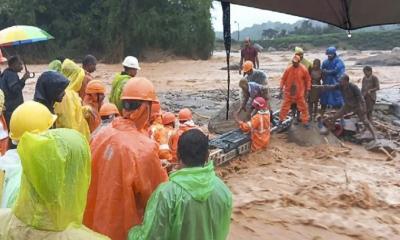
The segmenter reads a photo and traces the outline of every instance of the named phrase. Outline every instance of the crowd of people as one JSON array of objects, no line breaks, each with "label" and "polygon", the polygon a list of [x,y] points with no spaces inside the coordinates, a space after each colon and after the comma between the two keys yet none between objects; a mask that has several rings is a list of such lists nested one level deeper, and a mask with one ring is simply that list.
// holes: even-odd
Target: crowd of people
[{"label": "crowd of people", "polygon": [[97,63],[95,56],[87,55],[80,66],[70,59],[61,57],[49,63],[49,70],[42,73],[37,80],[33,100],[24,101],[23,90],[30,73],[26,72],[21,79],[22,63],[20,57],[0,58],[4,65],[7,61],[8,66],[0,75],[1,138],[0,177],[0,239],[164,239],[226,239],[231,221],[232,197],[228,187],[215,175],[213,162],[209,161],[208,138],[193,121],[191,110],[186,108],[180,110],[178,114],[163,111],[152,82],[145,78],[136,76],[140,69],[138,60],[132,56],[126,57],[122,63],[123,71],[115,76],[107,103],[107,89],[105,84],[93,77]]},{"label": "crowd of people", "polygon": [[[9,65],[0,75],[0,154],[0,239],[225,239],[228,235],[232,208],[232,197],[228,187],[215,175],[213,162],[209,161],[208,138],[194,122],[191,110],[186,108],[180,110],[178,114],[163,111],[152,82],[146,78],[137,76],[140,68],[137,58],[128,55],[122,63],[122,71],[115,76],[108,96],[106,84],[92,76],[98,63],[93,55],[87,55],[80,66],[71,59],[61,57],[51,62],[48,71],[43,72],[37,79],[33,100],[24,101],[23,92],[26,81],[32,76],[27,71],[20,77],[24,65],[19,57],[13,56],[7,59],[0,55],[0,63]],[[256,151],[266,148],[270,141],[270,130],[273,125],[279,126],[287,117],[290,111],[306,128],[310,128],[310,122],[318,118],[317,113],[321,104],[319,115],[323,118],[327,108],[335,108],[339,111],[323,120],[326,126],[350,113],[356,114],[376,139],[375,132],[371,123],[373,108],[380,82],[369,66],[365,67],[361,90],[353,83],[345,72],[345,66],[333,46],[326,50],[327,59],[322,62],[316,58],[312,63],[305,58],[303,49],[296,47],[292,60],[282,75],[280,89],[283,99],[279,115],[279,122],[274,122],[267,76],[259,67],[258,53],[248,37],[241,53],[240,70],[243,76],[239,83],[243,98],[239,111],[251,112],[251,119],[239,119],[238,114],[234,116],[241,130],[251,135],[251,150]]]},{"label": "crowd of people", "polygon": [[[305,128],[310,129],[310,122],[320,119],[319,127],[325,126],[329,129],[334,129],[336,120],[355,113],[370,133],[375,141],[376,135],[372,122],[372,114],[376,99],[376,93],[379,89],[379,79],[374,75],[371,66],[365,66],[363,70],[364,74],[361,91],[358,86],[350,82],[350,78],[345,71],[345,64],[337,54],[335,46],[326,49],[327,59],[321,63],[321,59],[315,59],[312,63],[305,58],[303,49],[295,46],[293,58],[281,77],[280,86],[280,95],[283,99],[279,114],[279,123],[273,122],[268,85],[267,74],[259,69],[258,51],[251,43],[250,38],[245,38],[244,47],[241,51],[240,69],[238,74],[243,74],[243,78],[238,82],[242,93],[242,101],[241,106],[235,116],[236,120],[244,132],[250,132],[252,140],[252,150],[256,151],[267,147],[269,142],[269,126],[275,125],[279,126],[287,117],[290,110],[295,118],[295,122],[301,122]],[[241,111],[251,111],[251,121],[243,122],[238,116]],[[331,108],[337,111],[326,118],[325,116],[327,108]]]}]

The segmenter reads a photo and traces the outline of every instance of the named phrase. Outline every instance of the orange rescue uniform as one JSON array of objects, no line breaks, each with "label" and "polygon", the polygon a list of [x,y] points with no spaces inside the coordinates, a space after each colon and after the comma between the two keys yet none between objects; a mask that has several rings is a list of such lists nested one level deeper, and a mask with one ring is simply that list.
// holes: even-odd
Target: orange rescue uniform
[{"label": "orange rescue uniform", "polygon": [[281,107],[280,116],[280,122],[285,120],[290,109],[292,104],[297,104],[297,107],[301,114],[300,119],[305,124],[309,121],[308,108],[306,102],[305,96],[306,92],[310,91],[311,87],[311,79],[308,70],[301,64],[297,67],[291,66],[287,68],[281,80],[280,86],[284,91],[284,99]]},{"label": "orange rescue uniform", "polygon": [[158,155],[158,148],[157,143],[137,130],[133,121],[129,119],[117,118],[110,124],[99,131],[94,137],[91,142],[92,162],[92,175],[91,182],[88,194],[88,200],[84,217],[84,224],[93,230],[108,236],[114,240],[123,240],[127,239],[127,235],[130,228],[141,223],[143,219],[144,211],[148,200],[153,192],[159,184],[168,180],[167,172],[162,168]]},{"label": "orange rescue uniform", "polygon": [[198,128],[199,127],[193,124],[189,124],[185,123],[180,125],[178,130],[174,133],[169,142],[169,146],[171,150],[172,156],[172,163],[176,163],[178,162],[177,151],[179,139],[182,134],[189,130]]},{"label": "orange rescue uniform", "polygon": [[256,115],[253,116],[250,121],[246,122],[240,122],[240,129],[245,132],[250,132],[251,134],[251,139],[252,143],[251,147],[252,151],[257,151],[263,149],[265,149],[268,145],[270,141],[270,114],[269,110],[259,110]]},{"label": "orange rescue uniform", "polygon": [[169,145],[171,138],[175,133],[175,131],[172,127],[168,126],[163,126],[162,128],[158,128],[154,133],[152,137],[159,145],[159,151],[158,153],[160,160],[165,160],[172,161],[173,156],[172,155],[171,149]]},{"label": "orange rescue uniform", "polygon": [[83,101],[85,103],[83,104],[91,107],[91,112],[86,118],[86,120],[89,126],[90,132],[92,133],[100,126],[101,122],[101,117],[99,113],[100,107],[101,107],[97,100],[93,98],[93,95],[97,96],[95,94],[91,95],[92,94],[86,94]]}]

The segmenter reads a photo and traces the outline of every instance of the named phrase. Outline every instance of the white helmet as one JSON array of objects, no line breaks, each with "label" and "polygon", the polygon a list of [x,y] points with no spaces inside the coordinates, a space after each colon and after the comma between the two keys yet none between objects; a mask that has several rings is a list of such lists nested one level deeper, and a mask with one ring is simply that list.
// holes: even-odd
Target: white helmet
[{"label": "white helmet", "polygon": [[124,66],[128,68],[131,68],[139,70],[142,68],[139,67],[139,63],[137,58],[132,56],[127,56],[124,60],[122,64]]}]

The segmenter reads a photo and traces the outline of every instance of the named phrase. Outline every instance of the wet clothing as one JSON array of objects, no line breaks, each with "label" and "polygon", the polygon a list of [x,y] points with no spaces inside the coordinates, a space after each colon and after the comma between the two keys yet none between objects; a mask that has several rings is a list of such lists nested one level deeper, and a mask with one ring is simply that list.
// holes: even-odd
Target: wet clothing
[{"label": "wet clothing", "polygon": [[49,63],[48,68],[49,70],[54,71],[61,73],[62,62],[59,60],[53,60],[53,61]]},{"label": "wet clothing", "polygon": [[153,138],[159,145],[159,151],[158,153],[160,160],[165,160],[172,161],[172,154],[171,149],[169,145],[171,138],[175,133],[175,131],[172,127],[166,126],[161,127],[163,128],[158,128],[158,129],[154,131]]},{"label": "wet clothing", "polygon": [[91,133],[92,133],[100,126],[101,122],[101,117],[99,113],[100,108],[101,106],[98,100],[97,94],[86,94],[83,101],[83,104],[90,107],[90,111],[85,115],[87,115],[85,118],[88,124]]},{"label": "wet clothing", "polygon": [[69,128],[74,129],[78,131],[82,134],[89,140],[90,138],[90,131],[87,122],[84,117],[84,109],[82,106],[82,101],[77,92],[80,90],[85,75],[84,70],[77,65],[72,61],[68,59],[63,61],[62,70],[62,74],[69,79],[69,84],[65,91],[65,95],[60,103],[55,103],[54,107],[54,111],[58,117],[56,121],[56,128]]},{"label": "wet clothing", "polygon": [[24,100],[22,91],[25,86],[25,81],[21,80],[20,79],[17,72],[14,71],[7,67],[2,73],[0,77],[0,89],[4,92],[5,100],[5,118],[8,127],[10,122],[11,116],[14,110],[20,105],[24,102]]},{"label": "wet clothing", "polygon": [[[376,91],[379,90],[380,86],[378,78],[374,75],[369,76],[371,77],[364,77],[362,81],[362,87],[361,91],[366,103],[366,110],[369,118],[371,118],[375,103],[377,98]],[[370,90],[372,89],[376,89],[370,93],[367,92]]]},{"label": "wet clothing", "polygon": [[300,62],[309,72],[311,69],[313,64],[308,60],[307,59],[303,57],[301,61]]},{"label": "wet clothing", "polygon": [[178,129],[173,135],[170,139],[169,144],[170,150],[171,148],[172,157],[172,161],[173,163],[177,163],[178,162],[177,151],[179,139],[182,134],[189,130],[198,128],[198,126],[196,126],[192,120],[188,121],[183,124],[180,124],[179,128]]},{"label": "wet clothing", "polygon": [[169,182],[161,184],[152,195],[147,206],[143,224],[135,227],[130,230],[128,240],[135,240],[164,239],[167,240],[195,240],[199,239],[216,240],[225,240],[229,232],[229,228],[231,220],[232,204],[232,194],[224,183],[215,175],[213,162],[210,162],[203,167],[184,168],[171,174]]},{"label": "wet clothing", "polygon": [[93,80],[93,78],[90,73],[85,70],[84,69],[85,73],[85,76],[83,80],[82,85],[79,91],[79,95],[81,99],[84,99],[85,95],[85,91],[87,86],[89,82]]},{"label": "wet clothing", "polygon": [[116,105],[119,111],[122,112],[122,103],[121,96],[123,89],[123,88],[128,81],[128,80],[132,78],[131,76],[124,72],[120,72],[122,73],[117,74],[114,79],[112,83],[112,87],[109,99],[110,102]]},{"label": "wet clothing", "polygon": [[265,72],[260,70],[254,69],[253,68],[253,72],[251,74],[247,74],[245,78],[249,81],[247,82],[254,82],[263,85],[267,85],[267,76]]},{"label": "wet clothing", "polygon": [[108,236],[114,240],[125,240],[130,228],[141,223],[143,218],[145,208],[150,197],[153,191],[157,188],[159,184],[168,180],[166,172],[162,167],[158,155],[158,144],[136,128],[133,120],[121,118],[116,118],[107,126],[98,131],[91,141],[92,163],[92,174],[84,220],[85,225],[94,230]]},{"label": "wet clothing", "polygon": [[[332,60],[327,59],[323,61],[321,68],[323,73],[323,85],[334,85],[339,83],[341,77],[345,72],[345,66],[342,60],[338,56],[334,56],[336,57]],[[322,93],[320,101],[321,101],[321,105],[336,107],[341,107],[343,104],[343,99],[340,91],[336,90],[337,91],[331,91]]]},{"label": "wet clothing", "polygon": [[[312,69],[310,73],[311,77],[312,85],[321,85],[322,76],[322,72],[320,69],[314,70],[316,69]],[[318,89],[314,88],[312,88],[310,94],[309,101],[312,102],[318,102],[319,100],[319,94]]]},{"label": "wet clothing", "polygon": [[308,70],[302,65],[297,66],[299,67],[289,66],[286,70],[281,80],[280,86],[284,93],[284,97],[280,113],[280,122],[285,120],[290,109],[293,104],[296,104],[298,109],[300,112],[300,118],[303,123],[307,123],[309,119],[308,109],[305,98],[305,93],[311,89],[311,79]]},{"label": "wet clothing", "polygon": [[0,211],[0,239],[4,240],[25,239],[61,239],[65,240],[109,239],[90,230],[82,225],[83,212],[85,207],[88,187],[90,180],[90,167],[91,163],[88,143],[77,131],[69,129],[54,129],[42,134],[25,133],[18,144],[18,153],[21,158],[22,170],[21,184],[17,199],[13,208]]},{"label": "wet clothing", "polygon": [[246,47],[241,50],[241,57],[244,59],[243,62],[248,61],[254,62],[253,63],[253,65],[256,66],[256,59],[258,55],[258,52],[256,48],[252,46],[248,46],[250,47]]},{"label": "wet clothing", "polygon": [[11,149],[6,152],[5,155],[0,158],[0,170],[5,171],[5,180],[3,186],[3,190],[2,197],[0,200],[0,208],[12,208],[16,200],[16,198],[20,188],[21,177],[22,173],[22,168],[21,161],[16,149]]},{"label": "wet clothing", "polygon": [[245,132],[250,132],[251,134],[251,145],[252,151],[257,151],[262,149],[266,149],[269,143],[270,139],[270,114],[269,110],[259,110],[251,119],[249,122],[241,122],[240,125],[240,129]]},{"label": "wet clothing", "polygon": [[353,112],[357,114],[359,116],[360,120],[364,121],[366,116],[364,115],[366,114],[365,109],[366,111],[365,101],[358,86],[352,83],[349,83],[348,86],[343,86],[339,84],[331,86],[321,86],[320,88],[324,91],[340,91],[343,96],[344,102],[344,106],[337,112],[335,116],[338,118],[348,113]]},{"label": "wet clothing", "polygon": [[37,81],[35,89],[34,97],[34,101],[41,103],[47,107],[51,113],[54,113],[54,105],[57,99],[60,95],[66,89],[69,84],[69,80],[63,75],[57,72],[53,71],[48,71],[41,74]]}]

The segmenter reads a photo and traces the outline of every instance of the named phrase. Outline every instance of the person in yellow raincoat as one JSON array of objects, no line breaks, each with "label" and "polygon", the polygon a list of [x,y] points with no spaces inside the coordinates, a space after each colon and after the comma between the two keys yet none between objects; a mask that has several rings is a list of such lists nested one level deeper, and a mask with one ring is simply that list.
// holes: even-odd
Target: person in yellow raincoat
[{"label": "person in yellow raincoat", "polygon": [[[11,117],[10,124],[10,137],[17,146],[18,142],[25,132],[33,132],[38,133],[46,131],[53,126],[56,119],[56,115],[53,115],[46,106],[40,103],[32,101],[27,101],[16,108]],[[13,207],[14,203],[15,203],[20,186],[22,169],[21,161],[16,149],[9,149],[0,159],[0,171],[4,171],[4,182],[0,187],[4,190],[0,194],[0,208],[7,208]]]},{"label": "person in yellow raincoat", "polygon": [[121,72],[116,75],[112,83],[112,87],[109,99],[110,102],[116,105],[119,111],[122,112],[122,106],[121,95],[124,87],[128,80],[136,76],[138,71],[141,69],[137,58],[132,56],[127,56],[124,60],[122,64],[125,70]]},{"label": "person in yellow raincoat", "polygon": [[0,209],[0,239],[5,240],[23,239],[28,240],[44,239],[49,240],[68,240],[109,239],[85,227],[82,223],[83,215],[91,173],[91,163],[89,146],[85,138],[75,130],[69,129],[53,129],[40,134],[26,133],[22,136],[17,149],[21,159],[23,170],[19,195],[13,209]]},{"label": "person in yellow raincoat", "polygon": [[81,88],[83,80],[85,76],[84,70],[75,63],[69,59],[65,59],[62,65],[62,69],[61,70],[62,74],[68,78],[70,82],[68,86],[65,91],[65,95],[61,103],[56,103],[54,107],[58,118],[56,122],[56,128],[69,128],[74,129],[81,133],[89,140],[90,136],[90,132],[88,124],[84,116],[87,112],[89,108],[82,108],[82,101],[78,94],[78,93]]}]

